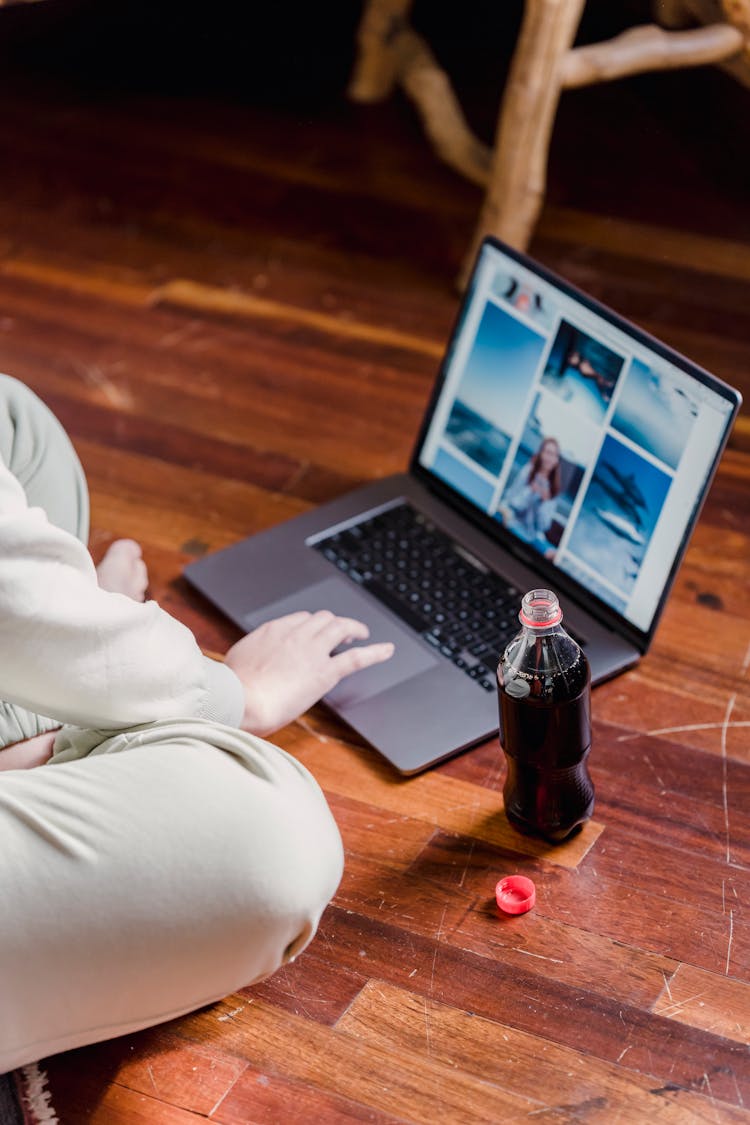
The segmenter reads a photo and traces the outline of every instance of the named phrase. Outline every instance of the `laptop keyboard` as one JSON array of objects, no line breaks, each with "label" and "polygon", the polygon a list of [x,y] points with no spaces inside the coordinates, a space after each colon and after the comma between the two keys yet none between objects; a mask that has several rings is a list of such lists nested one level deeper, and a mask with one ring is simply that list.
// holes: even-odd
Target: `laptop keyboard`
[{"label": "laptop keyboard", "polygon": [[366,590],[487,692],[496,690],[496,668],[508,642],[518,631],[519,590],[496,574],[480,570],[467,559],[460,546],[409,504],[399,504],[317,542],[314,547],[343,573]]}]

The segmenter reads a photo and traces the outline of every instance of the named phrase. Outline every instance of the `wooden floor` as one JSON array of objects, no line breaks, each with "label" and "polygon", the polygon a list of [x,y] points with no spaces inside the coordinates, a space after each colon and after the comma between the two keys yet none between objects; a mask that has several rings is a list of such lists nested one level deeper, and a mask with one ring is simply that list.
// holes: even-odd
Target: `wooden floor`
[{"label": "wooden floor", "polygon": [[[320,707],[277,736],[318,776],[341,827],[348,857],[343,882],[308,952],[274,978],[167,1026],[44,1061],[57,1114],[63,1124],[212,1121],[224,1123],[598,1121],[750,1122],[750,501],[750,423],[741,416],[650,654],[637,669],[594,691],[596,817],[581,838],[549,854],[512,833],[501,814],[502,760],[495,740],[413,780],[403,781]],[[50,403],[72,435],[91,481],[94,554],[119,534],[143,541],[154,596],[217,653],[236,635],[179,577],[183,564],[365,481],[404,468],[457,304],[453,283],[479,205],[479,193],[434,161],[405,102],[365,110],[326,95],[310,105],[183,91],[179,97],[109,88],[98,93],[68,77],[53,79],[21,69],[0,79],[0,368],[26,381]],[[746,159],[749,95],[710,71],[623,83],[566,98],[553,145],[549,199],[532,249],[540,259],[750,394],[750,216]],[[527,872],[537,884],[537,909],[521,918],[500,918],[491,900],[496,879],[508,872]]]}]

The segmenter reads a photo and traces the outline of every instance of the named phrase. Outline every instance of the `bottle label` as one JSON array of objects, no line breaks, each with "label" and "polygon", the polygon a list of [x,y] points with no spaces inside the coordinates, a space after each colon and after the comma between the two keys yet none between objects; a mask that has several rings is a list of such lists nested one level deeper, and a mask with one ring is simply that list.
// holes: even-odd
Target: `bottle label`
[{"label": "bottle label", "polygon": [[510,683],[500,690],[500,739],[505,753],[528,765],[544,769],[564,769],[574,765],[585,755],[591,745],[590,712],[590,695],[588,687],[572,699],[561,701],[539,701],[528,695],[521,697],[509,693]]}]

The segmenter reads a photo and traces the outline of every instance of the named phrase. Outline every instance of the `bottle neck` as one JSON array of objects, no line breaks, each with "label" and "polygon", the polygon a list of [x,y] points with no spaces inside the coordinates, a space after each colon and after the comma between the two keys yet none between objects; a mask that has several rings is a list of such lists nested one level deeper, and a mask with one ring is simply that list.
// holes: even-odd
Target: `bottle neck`
[{"label": "bottle neck", "polygon": [[544,589],[535,589],[530,591],[523,597],[519,614],[519,621],[523,627],[535,630],[546,630],[553,629],[559,626],[562,620],[562,611],[557,597],[552,591]]}]

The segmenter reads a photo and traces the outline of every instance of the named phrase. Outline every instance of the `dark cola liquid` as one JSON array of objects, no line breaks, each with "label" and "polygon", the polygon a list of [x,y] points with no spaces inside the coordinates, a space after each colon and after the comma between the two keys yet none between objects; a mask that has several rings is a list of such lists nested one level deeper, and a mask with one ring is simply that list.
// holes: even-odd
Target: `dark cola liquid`
[{"label": "dark cola liquid", "polygon": [[522,677],[513,670],[513,647],[512,643],[499,669],[500,739],[507,761],[507,775],[503,793],[506,813],[511,823],[522,833],[537,835],[557,844],[569,837],[592,815],[594,803],[594,791],[586,763],[591,744],[590,709],[590,672],[585,655],[579,650],[577,659],[564,670],[555,670],[555,653],[546,653],[540,661],[539,675],[527,672]]}]

